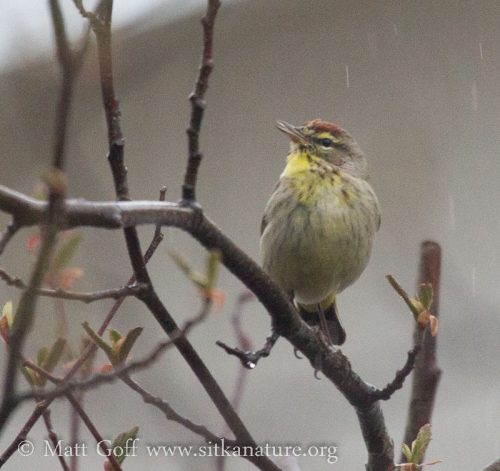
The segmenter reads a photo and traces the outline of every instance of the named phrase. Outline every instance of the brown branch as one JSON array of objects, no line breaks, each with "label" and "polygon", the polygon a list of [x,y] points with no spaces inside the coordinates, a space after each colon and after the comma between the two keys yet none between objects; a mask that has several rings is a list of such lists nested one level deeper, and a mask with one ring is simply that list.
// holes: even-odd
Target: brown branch
[{"label": "brown branch", "polygon": [[500,471],[500,459],[498,459],[493,462],[485,468],[484,469],[483,471]]},{"label": "brown branch", "polygon": [[152,395],[136,382],[129,377],[128,374],[122,374],[121,380],[142,397],[145,403],[153,405],[162,411],[168,420],[174,421],[180,424],[192,432],[202,437],[207,441],[216,442],[220,440],[220,438],[211,432],[205,427],[194,423],[176,413],[168,403],[160,398]]},{"label": "brown branch", "polygon": [[[242,350],[247,351],[251,350],[253,347],[251,339],[244,331],[242,325],[242,318],[243,308],[246,303],[255,299],[253,293],[246,288],[238,297],[235,303],[231,318],[231,322],[235,335],[237,339],[237,343]],[[248,368],[239,368],[231,400],[231,403],[237,412],[242,399],[248,375]],[[216,471],[224,471],[225,467],[226,457],[222,454],[216,457]],[[225,438],[230,430],[226,426],[222,434]]]},{"label": "brown branch", "polygon": [[[118,101],[115,96],[112,60],[111,35],[111,24],[113,5],[113,0],[105,0],[99,4],[96,15],[99,21],[92,21],[91,24],[97,40],[97,44],[100,82],[103,105],[107,124],[109,150],[108,159],[112,172],[117,196],[119,200],[130,200],[127,178],[127,172],[124,162],[124,143],[120,121],[121,113]],[[140,257],[142,261],[142,253]]]},{"label": "brown branch", "polygon": [[[289,340],[291,344],[304,354],[315,368],[319,364],[324,375],[333,382],[352,405],[356,408],[369,453],[369,471],[385,470],[393,464],[393,446],[386,430],[378,403],[373,404],[371,397],[372,387],[367,384],[352,371],[349,361],[339,350],[334,351],[318,341],[313,331],[299,316],[287,297],[262,269],[217,228],[201,211],[171,203],[149,202],[125,202],[91,203],[83,201],[68,200],[65,210],[66,219],[65,226],[89,225],[97,227],[120,228],[141,224],[161,224],[179,228],[189,233],[208,250],[217,250],[221,252],[223,264],[255,294],[271,316],[275,332]],[[43,203],[38,206],[24,196],[20,199],[15,198],[11,193],[0,186],[0,208],[5,208],[2,199],[7,202],[6,207],[19,209],[22,205],[26,210],[25,223],[35,224],[40,216],[39,211],[44,207]],[[156,295],[149,296],[141,295],[162,326],[167,332],[174,333],[177,328]],[[197,362],[197,355],[190,358],[192,347],[181,342],[180,348],[189,361]],[[222,405],[227,400],[224,396],[220,396]],[[205,365],[199,373],[204,378]]]},{"label": "brown branch", "polygon": [[83,59],[89,43],[89,34],[85,36],[80,50],[74,53],[71,50],[67,36],[63,17],[58,0],[49,0],[50,7],[55,36],[57,56],[62,72],[62,78],[61,95],[59,101],[56,117],[56,127],[53,157],[53,167],[63,171],[64,163],[64,156],[68,124],[72,98],[73,88],[77,77],[83,63]]},{"label": "brown branch", "polygon": [[202,159],[202,154],[199,149],[199,137],[203,115],[205,107],[204,95],[208,87],[208,80],[214,65],[212,60],[213,54],[213,33],[216,15],[221,3],[219,0],[207,0],[207,15],[202,19],[203,31],[203,49],[200,67],[193,91],[189,97],[191,104],[191,114],[189,126],[186,131],[188,136],[188,160],[182,190],[182,198],[185,203],[190,203],[196,200],[195,190],[197,178],[198,169]]},{"label": "brown branch", "polygon": [[[161,302],[153,288],[147,294],[140,294],[138,297],[148,308],[163,329],[169,336],[172,340],[174,344],[194,373],[225,421],[232,431],[239,443],[245,446],[257,447],[257,446],[247,429],[233,408],[215,379],[201,358],[188,340],[184,335],[178,335],[179,330],[175,322],[165,307]],[[253,462],[262,470],[272,470],[277,471],[278,469],[270,459],[264,456],[257,456]]]},{"label": "brown branch", "polygon": [[[408,444],[415,439],[421,427],[427,423],[430,423],[436,394],[441,372],[437,364],[436,356],[437,338],[430,335],[425,335],[421,354],[417,358],[414,374],[406,428],[404,442]],[[441,264],[441,248],[435,241],[424,241],[421,245],[419,275],[418,284],[427,283],[433,284],[433,301],[430,311],[433,316],[438,317],[439,311],[440,278]],[[416,325],[414,333],[414,343],[419,344],[422,333]],[[401,462],[407,459],[402,455]]]},{"label": "brown branch", "polygon": [[50,390],[23,393],[17,395],[16,399],[20,402],[36,398],[41,399],[52,399],[63,396],[74,391],[84,391],[94,389],[98,386],[105,384],[113,383],[123,375],[128,374],[145,369],[157,360],[160,355],[167,349],[174,344],[170,340],[161,343],[144,359],[128,363],[127,365],[117,366],[111,373],[97,373],[83,380],[69,382],[65,375],[65,378],[54,377],[39,367],[28,361],[24,362],[25,365],[43,375],[58,386]]},{"label": "brown branch", "polygon": [[372,397],[374,401],[379,400],[389,400],[392,395],[398,390],[402,388],[405,380],[414,369],[415,367],[416,359],[422,347],[421,343],[414,344],[413,350],[408,351],[407,356],[407,360],[403,368],[397,371],[394,380],[383,389],[377,389],[372,392]]},{"label": "brown branch", "polygon": [[[42,413],[44,421],[48,434],[48,436],[51,441],[54,448],[57,447],[59,439],[55,432],[53,431],[52,424],[50,416],[50,411],[51,410],[47,409]],[[63,471],[70,471],[70,470],[63,454],[58,454],[58,458],[61,465]]]},{"label": "brown branch", "polygon": [[65,394],[72,406],[77,412],[80,417],[85,424],[87,428],[91,433],[102,451],[112,465],[115,471],[122,471],[122,469],[116,458],[107,445],[105,440],[102,437],[88,416],[74,396],[70,393]]},{"label": "brown branch", "polygon": [[[93,436],[96,442],[112,464],[116,471],[121,471],[121,467],[112,453],[109,452],[110,450],[106,443],[91,420],[74,395],[69,391],[63,393]],[[57,378],[35,364],[28,360],[23,360],[24,365],[36,371],[41,375],[56,385],[61,384],[64,380],[61,378]],[[44,394],[39,390],[34,391],[33,398],[37,399],[37,402],[40,402],[41,394]],[[46,416],[47,416],[48,409],[45,409],[42,413],[47,424]],[[48,426],[50,433],[51,429],[50,420]],[[57,439],[53,440],[54,445],[57,445]]]},{"label": "brown branch", "polygon": [[[125,375],[122,380],[126,384],[141,395],[145,403],[150,404],[156,407],[164,413],[167,419],[178,423],[194,433],[204,438],[206,442],[212,445],[218,445],[229,450],[239,450],[246,445],[238,441],[220,437],[211,432],[204,426],[195,423],[177,413],[167,402],[158,397],[152,395],[129,377]],[[279,470],[273,463],[269,461],[269,467],[262,467],[261,461],[258,456],[254,456],[246,454],[242,456],[254,464],[260,469]]]},{"label": "brown branch", "polygon": [[1,234],[0,239],[0,255],[2,255],[8,243],[17,232],[19,228],[17,224],[15,219],[13,217],[13,219],[7,226],[6,230]]},{"label": "brown branch", "polygon": [[[164,413],[167,419],[178,423],[194,433],[204,438],[211,446],[216,445],[228,450],[240,450],[245,446],[249,446],[248,444],[233,440],[217,436],[210,431],[204,426],[196,424],[184,417],[180,415],[165,401],[152,395],[129,377],[125,376],[122,381],[142,396],[145,403],[150,404],[156,407]],[[264,460],[256,453],[241,455],[260,469],[274,471],[280,471],[269,459]],[[263,467],[263,461],[267,465]]]},{"label": "brown branch", "polygon": [[[154,289],[143,259],[136,226],[124,227],[124,234],[129,256],[137,281],[149,286],[149,290],[138,294],[137,298],[145,304],[163,329],[172,340],[174,344],[193,371],[224,419],[235,435],[241,442],[252,446],[256,446],[255,442],[225,396],[222,390],[198,354],[184,335],[177,335],[180,331],[174,320],[161,301]],[[120,109],[114,94],[111,47],[111,20],[113,1],[109,0],[102,3],[100,8],[99,17],[103,22],[99,25],[92,23],[97,40],[102,97],[107,121],[108,131],[109,153],[108,157],[114,180],[116,193],[119,200],[124,201],[130,199],[124,162],[124,145],[120,125]],[[260,456],[261,469],[276,469],[270,460]],[[209,7],[216,4],[213,0],[209,0]]]},{"label": "brown branch", "polygon": [[[143,359],[128,363],[128,364],[115,367],[114,371],[108,373],[96,374],[84,380],[76,382],[68,382],[67,374],[64,378],[54,377],[48,372],[29,361],[25,360],[22,364],[36,371],[54,383],[59,385],[54,390],[41,392],[40,391],[18,394],[16,400],[23,401],[35,398],[39,400],[44,399],[59,397],[75,390],[82,391],[92,389],[99,385],[113,382],[124,375],[129,375],[134,372],[146,369],[149,366],[156,361],[163,352],[174,345],[173,338],[159,344],[152,352]],[[185,335],[194,327],[202,322],[208,314],[212,303],[208,297],[203,303],[202,307],[197,315],[185,322],[183,328],[179,331],[175,337],[179,337]]]},{"label": "brown branch", "polygon": [[[83,293],[68,291],[61,289],[50,289],[40,288],[36,290],[36,294],[40,296],[70,300],[76,300],[88,303],[104,299],[118,299],[129,296],[135,296],[141,290],[146,288],[142,285],[138,284],[133,284],[118,288],[87,293]],[[13,277],[0,268],[0,278],[9,286],[13,286],[19,289],[25,290],[28,286],[18,277]]]},{"label": "brown branch", "polygon": [[[56,384],[61,385],[50,391],[26,393],[18,396],[19,401],[35,398],[52,398],[64,395],[68,398],[80,415],[95,437],[97,432],[91,424],[87,424],[88,420],[84,411],[77,407],[71,394],[75,390],[83,390],[92,389],[101,384],[112,382],[119,378],[132,389],[140,394],[145,402],[153,405],[163,411],[167,419],[175,421],[194,433],[203,437],[208,443],[221,445],[233,449],[249,446],[258,447],[255,443],[250,445],[246,442],[241,442],[237,440],[230,440],[216,436],[205,427],[194,423],[176,413],[171,406],[160,398],[154,397],[137,383],[130,378],[129,374],[135,371],[143,369],[153,363],[164,350],[173,345],[173,340],[162,343],[143,360],[132,362],[125,366],[116,368],[112,373],[97,374],[85,380],[72,383],[63,383],[63,379],[55,377],[29,361],[23,362],[26,366],[38,372]],[[278,469],[269,459],[257,456],[244,456],[262,470],[278,471]],[[192,320],[187,322],[184,327],[184,331],[177,335],[182,335],[204,319],[204,315],[199,314]],[[205,312],[205,306],[201,312]]]},{"label": "brown branch", "polygon": [[[37,291],[41,284],[49,263],[52,257],[63,206],[62,202],[65,194],[65,185],[61,179],[54,181],[48,180],[49,199],[46,214],[46,225],[42,233],[42,242],[39,254],[29,283],[21,298],[16,312],[15,319],[9,338],[10,349],[5,378],[3,398],[0,408],[0,430],[2,429],[8,417],[15,406],[15,388],[18,371],[17,364],[21,358],[23,346],[32,324],[36,305]],[[57,0],[50,0],[51,14],[55,32],[59,62],[63,72],[63,79],[62,94],[56,124],[56,135],[53,159],[53,167],[62,171],[64,148],[67,130],[67,123],[72,93],[72,86],[76,71],[73,66],[62,15]],[[14,224],[18,223],[14,217]]]},{"label": "brown branch", "polygon": [[53,254],[57,231],[57,216],[60,199],[55,197],[50,200],[48,208],[48,216],[50,223],[43,232],[41,248],[30,280],[26,289],[22,295],[15,314],[15,319],[9,337],[9,354],[4,384],[3,399],[0,409],[0,430],[2,429],[9,416],[13,411],[16,405],[15,396],[15,388],[18,372],[19,371],[17,365],[21,358],[24,343],[33,323],[37,297],[37,291],[43,280],[44,275],[48,267]]},{"label": "brown branch", "polygon": [[[54,398],[50,398],[38,403],[35,409],[21,430],[13,441],[0,457],[0,468],[4,464],[17,449],[19,444],[26,439],[27,435],[43,413],[51,404]],[[97,351],[97,347],[94,343],[90,343],[63,378],[62,381],[68,381],[73,377],[92,354]],[[147,264],[164,238],[157,225],[153,239],[144,256],[144,261]],[[99,335],[103,335],[107,327],[125,299],[124,296],[115,302],[97,332]],[[9,202],[18,209],[18,201],[24,201],[20,206],[22,211],[24,203],[31,207],[31,202],[29,198],[26,199],[21,193],[13,192],[17,198]],[[160,201],[164,201],[166,189],[164,187],[160,192]],[[126,285],[131,285],[135,283],[135,277],[133,274]]]},{"label": "brown branch", "polygon": [[273,332],[266,340],[262,348],[256,351],[250,351],[242,349],[238,347],[231,347],[220,341],[215,344],[224,349],[227,354],[237,357],[245,368],[249,369],[253,369],[261,358],[264,358],[269,356],[272,349],[279,338],[277,333]]}]

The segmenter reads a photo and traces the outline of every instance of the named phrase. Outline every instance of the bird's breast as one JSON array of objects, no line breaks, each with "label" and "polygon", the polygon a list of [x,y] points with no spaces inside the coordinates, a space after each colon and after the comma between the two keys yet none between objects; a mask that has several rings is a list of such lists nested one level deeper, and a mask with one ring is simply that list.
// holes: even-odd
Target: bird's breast
[{"label": "bird's breast", "polygon": [[318,302],[331,293],[338,293],[355,281],[363,271],[369,259],[374,235],[378,227],[379,211],[377,200],[370,186],[366,181],[349,176],[339,169],[334,171],[318,168],[313,171],[309,169],[304,171],[284,172],[276,190],[269,202],[265,212],[266,227],[261,239],[261,247],[264,269],[286,290],[293,290],[298,300],[309,304]]}]

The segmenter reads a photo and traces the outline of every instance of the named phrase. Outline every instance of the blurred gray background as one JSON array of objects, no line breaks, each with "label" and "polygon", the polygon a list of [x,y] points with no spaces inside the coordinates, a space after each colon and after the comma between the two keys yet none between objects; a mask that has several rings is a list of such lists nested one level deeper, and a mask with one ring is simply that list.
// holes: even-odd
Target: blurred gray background
[{"label": "blurred gray background", "polygon": [[[427,454],[428,460],[443,459],[440,469],[479,470],[500,456],[500,355],[498,317],[500,287],[500,3],[496,0],[477,2],[384,1],[256,0],[224,4],[216,21],[214,67],[200,142],[204,156],[199,176],[198,197],[208,215],[247,253],[258,259],[259,226],[263,208],[284,165],[289,143],[275,128],[277,118],[298,124],[317,117],[337,123],[352,133],[369,159],[373,184],[383,210],[382,224],[375,243],[371,263],[359,281],[340,296],[339,308],[349,337],[343,349],[355,370],[368,382],[382,388],[403,364],[411,344],[412,317],[384,277],[390,273],[411,293],[415,291],[419,244],[430,237],[443,245],[443,257],[438,362],[443,371],[433,418],[433,440]],[[157,199],[161,186],[167,185],[169,200],[178,200],[187,153],[185,131],[190,113],[188,99],[200,61],[202,5],[182,15],[167,15],[161,5],[115,33],[116,88],[121,103],[131,195],[137,199]],[[354,411],[327,380],[315,380],[308,361],[295,359],[291,346],[281,339],[270,356],[249,373],[240,410],[242,418],[259,444],[338,445],[338,469],[363,469],[366,453]],[[21,47],[15,65],[0,76],[0,184],[31,194],[50,159],[59,80],[58,69],[50,53],[24,61]],[[139,424],[141,442],[138,456],[125,461],[125,469],[214,470],[211,458],[149,458],[146,444],[202,444],[200,439],[144,404],[136,394],[119,384],[100,388],[85,395],[84,405],[106,439]],[[106,131],[96,74],[96,52],[91,51],[76,90],[67,156],[70,195],[95,201],[115,198],[106,158]],[[199,384],[175,351],[169,351],[150,371],[134,375],[149,391],[166,399],[177,412],[219,434],[225,426]],[[205,251],[182,232],[165,229],[166,240],[149,265],[155,284],[168,308],[180,323],[195,314],[201,304],[195,290],[166,255],[166,246],[185,254],[201,270]],[[228,395],[232,394],[240,365],[215,345],[216,339],[235,344],[229,316],[243,286],[222,268],[219,285],[226,297],[225,304],[189,336]],[[82,229],[84,241],[75,261],[87,274],[74,288],[84,291],[123,285],[131,274],[122,233]],[[141,359],[164,335],[140,302],[127,300],[112,325],[122,333],[138,325],[146,327],[132,356]],[[72,339],[77,345],[85,318],[97,329],[112,302],[96,304],[66,303]],[[407,414],[409,382],[383,408],[398,458]],[[28,279],[32,257],[23,248],[31,231],[24,231],[9,245],[0,265],[10,273]],[[57,466],[53,458],[43,456],[44,427],[39,422],[29,436],[38,447],[30,459],[14,455],[4,469],[45,469]],[[37,334],[30,337],[27,353],[33,357],[40,346],[53,342],[54,304],[44,299],[37,313]],[[244,328],[259,348],[269,331],[269,317],[256,300],[244,309]],[[21,407],[0,440],[2,452],[15,436],[34,406]],[[67,437],[67,405],[61,401],[52,406],[54,427],[61,438]],[[332,469],[323,457],[299,459],[302,471]],[[81,469],[101,469],[102,458],[92,451],[81,463]],[[0,304],[10,299],[17,303],[20,292],[0,284]],[[244,460],[233,458],[227,463],[230,470],[255,469]],[[143,246],[148,245],[153,228],[141,228]],[[87,432],[81,438],[94,448]],[[2,228],[9,219],[1,215]],[[0,351],[3,370],[5,350]]]}]

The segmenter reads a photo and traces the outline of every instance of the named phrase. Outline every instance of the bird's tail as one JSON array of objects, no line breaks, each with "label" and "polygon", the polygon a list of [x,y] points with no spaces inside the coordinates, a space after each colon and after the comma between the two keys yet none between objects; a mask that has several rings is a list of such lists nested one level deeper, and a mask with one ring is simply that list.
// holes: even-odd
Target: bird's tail
[{"label": "bird's tail", "polygon": [[[325,318],[330,337],[334,345],[342,345],[346,339],[346,333],[340,321],[336,304],[336,298],[333,294],[320,303],[325,317]],[[320,314],[316,305],[305,305],[299,304],[299,310],[302,317],[306,323],[312,326],[321,326],[320,318]]]}]

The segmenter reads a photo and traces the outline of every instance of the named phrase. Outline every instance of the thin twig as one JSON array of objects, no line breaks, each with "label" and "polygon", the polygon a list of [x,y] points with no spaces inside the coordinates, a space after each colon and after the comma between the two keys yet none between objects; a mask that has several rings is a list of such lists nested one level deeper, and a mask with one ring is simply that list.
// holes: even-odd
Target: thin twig
[{"label": "thin twig", "polygon": [[500,458],[499,458],[486,467],[483,471],[500,471]]},{"label": "thin twig", "polygon": [[[167,419],[178,423],[194,433],[204,438],[206,442],[212,446],[217,445],[224,450],[240,450],[244,447],[253,446],[246,443],[217,436],[211,432],[204,426],[196,424],[179,414],[165,401],[160,398],[154,396],[145,390],[128,376],[125,376],[121,378],[126,384],[143,397],[144,402],[152,405],[156,407],[164,413]],[[241,455],[260,469],[279,470],[273,463],[268,460],[267,467],[263,466],[262,460],[257,452],[257,448],[254,447],[255,453]]]},{"label": "thin twig", "polygon": [[[425,335],[421,354],[417,358],[414,374],[406,428],[404,442],[410,444],[416,437],[421,427],[427,423],[430,423],[436,394],[441,372],[437,364],[436,356],[437,338],[431,335]],[[419,284],[430,283],[433,288],[433,300],[430,311],[433,316],[438,317],[439,313],[440,280],[441,262],[441,247],[434,241],[424,241],[421,245],[420,251]],[[418,345],[422,334],[421,330],[416,325],[414,333],[414,342]],[[402,455],[401,462],[407,459]]]},{"label": "thin twig", "polygon": [[279,338],[277,333],[273,332],[269,337],[267,337],[263,347],[256,351],[247,351],[237,347],[231,347],[221,341],[217,341],[215,344],[224,349],[227,354],[237,357],[245,368],[249,369],[253,369],[261,358],[268,357],[274,345]]},{"label": "thin twig", "polygon": [[36,292],[41,284],[46,271],[53,254],[57,231],[57,214],[59,198],[54,198],[48,208],[48,217],[51,222],[43,231],[41,248],[29,283],[22,295],[16,311],[15,318],[9,337],[9,354],[4,385],[3,400],[0,409],[0,430],[2,429],[7,419],[12,412],[16,405],[15,396],[15,388],[18,372],[18,363],[21,358],[22,351],[25,340],[33,322],[36,305],[37,296]]},{"label": "thin twig", "polygon": [[[129,296],[136,296],[136,294],[146,287],[137,283],[119,288],[98,291],[87,293],[82,293],[64,290],[62,289],[50,289],[40,288],[36,290],[36,294],[41,296],[71,300],[76,300],[84,302],[88,304],[98,300],[109,299],[118,299]],[[19,277],[13,277],[7,273],[2,269],[0,269],[0,278],[5,281],[8,286],[12,286],[24,290],[28,287]]]},{"label": "thin twig", "polygon": [[174,411],[168,403],[160,398],[153,396],[135,381],[130,378],[127,373],[121,374],[121,380],[133,390],[141,395],[145,403],[153,405],[163,412],[168,420],[174,421],[182,425],[187,429],[196,434],[203,437],[205,440],[215,442],[219,441],[221,437],[218,437],[203,426],[195,424],[189,420],[181,416]]},{"label": "thin twig", "polygon": [[[66,391],[64,394],[72,406],[87,427],[87,428],[91,433],[102,451],[104,456],[107,456],[116,471],[121,471],[121,467],[112,453],[93,423],[81,405],[77,398],[73,395],[71,391]],[[64,380],[61,378],[57,378],[28,360],[24,360],[22,364],[38,372],[39,374],[55,384],[60,384]],[[39,390],[34,392],[34,397],[39,403],[41,391]],[[43,410],[44,419],[46,420],[48,409]],[[56,437],[55,442],[52,439],[54,445],[58,445]],[[50,427],[48,427],[51,431],[51,426],[49,421]]]},{"label": "thin twig", "polygon": [[195,191],[198,169],[202,159],[202,154],[199,149],[199,138],[205,105],[204,97],[208,86],[208,81],[212,70],[214,66],[213,59],[213,34],[216,15],[221,3],[219,0],[208,0],[206,16],[202,19],[203,31],[203,49],[201,61],[193,92],[190,94],[189,99],[191,103],[191,114],[189,126],[186,131],[188,136],[188,160],[182,190],[182,198],[185,203],[193,203],[196,199]]},{"label": "thin twig", "polygon": [[[136,227],[130,226],[123,229],[129,256],[137,281],[149,286],[149,290],[138,294],[137,298],[145,304],[163,329],[169,336],[204,388],[222,416],[237,438],[242,442],[252,446],[256,445],[253,439],[201,358],[184,335],[177,336],[180,330],[172,317],[156,293],[149,275],[144,263]],[[99,27],[92,25],[97,39],[101,86],[103,104],[107,120],[109,151],[108,158],[113,176],[117,198],[121,201],[130,199],[127,181],[127,175],[124,163],[124,144],[120,124],[120,109],[114,93],[111,48],[111,20],[113,1],[109,0],[103,4],[99,15],[103,23]],[[273,463],[266,457],[258,457],[258,461],[261,465],[261,469],[277,469]],[[208,7],[209,11],[218,2],[214,0],[209,0]]]},{"label": "thin twig", "polygon": [[394,380],[384,388],[375,390],[371,393],[374,401],[381,400],[389,400],[394,393],[395,392],[403,387],[404,382],[410,373],[414,370],[416,359],[422,347],[422,343],[419,343],[414,346],[412,350],[408,351],[407,360],[403,368],[397,371]]},{"label": "thin twig", "polygon": [[85,18],[91,20],[91,21],[95,21],[95,14],[86,10],[83,5],[83,1],[81,0],[73,0],[75,6],[83,18]]},{"label": "thin twig", "polygon": [[[43,415],[44,422],[48,432],[48,436],[52,443],[54,450],[57,446],[59,441],[58,437],[54,431],[53,432],[52,424],[50,416],[50,411],[51,410],[47,409],[43,411]],[[66,462],[64,454],[58,453],[57,455],[63,471],[70,471],[70,470]]]},{"label": "thin twig", "polygon": [[[21,358],[23,346],[32,324],[36,305],[37,291],[41,284],[49,263],[52,257],[62,211],[65,189],[64,182],[58,180],[57,184],[48,182],[49,198],[46,216],[46,225],[42,233],[42,242],[39,255],[35,265],[31,279],[21,298],[15,317],[16,321],[11,330],[9,341],[10,346],[8,363],[5,378],[3,399],[0,409],[0,431],[14,407],[15,389],[18,371],[17,364]],[[59,170],[63,170],[63,159],[72,87],[75,72],[72,68],[68,42],[66,37],[63,18],[57,0],[50,0],[50,4],[57,46],[59,63],[63,71],[63,82],[61,99],[57,116],[55,145],[53,157],[53,166]]]},{"label": "thin twig", "polygon": [[74,396],[70,393],[66,393],[66,397],[78,414],[86,426],[93,436],[103,453],[111,463],[115,471],[121,471],[122,469],[115,457],[98,431],[95,426]]},{"label": "thin twig", "polygon": [[72,382],[67,382],[67,375],[63,378],[55,377],[30,361],[24,360],[23,364],[46,377],[59,386],[52,391],[36,392],[37,393],[29,392],[17,395],[17,401],[23,401],[35,398],[40,400],[50,398],[59,397],[71,391],[83,391],[92,389],[102,384],[114,382],[115,380],[123,375],[129,375],[134,372],[144,370],[156,361],[163,352],[174,345],[174,339],[184,336],[194,327],[202,322],[207,316],[212,304],[210,300],[205,300],[199,313],[194,317],[185,322],[183,328],[178,333],[168,340],[162,342],[148,355],[144,359],[130,362],[126,365],[115,367],[114,371],[107,373],[99,373],[80,381]]},{"label": "thin twig", "polygon": [[85,391],[90,389],[94,389],[98,386],[111,383],[117,380],[122,374],[128,374],[145,369],[150,365],[155,362],[158,358],[165,350],[173,345],[172,341],[168,340],[159,344],[148,356],[141,360],[135,361],[122,366],[116,367],[111,373],[97,373],[83,380],[70,382],[65,378],[58,378],[46,373],[40,368],[28,362],[25,363],[26,366],[44,375],[58,386],[51,390],[31,392],[27,392],[22,394],[18,394],[17,399],[21,401],[29,400],[34,398],[47,399],[51,399],[65,395],[70,392],[77,391]]},{"label": "thin twig", "polygon": [[[57,57],[62,73],[62,80],[61,93],[56,116],[56,127],[53,158],[53,167],[63,171],[64,164],[64,156],[66,141],[69,116],[71,106],[73,87],[78,73],[82,64],[84,55],[83,53],[74,55],[71,50],[67,36],[63,17],[58,0],[49,0],[56,44]],[[82,50],[86,50],[86,45]]]},{"label": "thin twig", "polygon": [[[66,209],[66,221],[69,226],[88,225],[96,227],[119,228],[141,224],[161,224],[179,228],[189,233],[208,250],[218,249],[222,255],[222,263],[256,295],[271,316],[276,333],[286,338],[307,357],[313,366],[321,364],[323,374],[336,386],[359,413],[360,421],[366,421],[361,426],[367,441],[371,461],[370,471],[383,469],[393,465],[393,446],[386,430],[378,403],[373,404],[370,394],[372,387],[365,383],[352,370],[349,362],[340,350],[335,351],[320,343],[313,332],[301,319],[285,294],[256,263],[241,250],[226,236],[202,213],[196,212],[192,207],[183,207],[176,204],[155,202],[124,202],[90,203],[85,201],[69,200]],[[43,203],[38,206],[27,197],[15,193],[0,186],[0,207],[18,210],[23,207],[25,218],[23,222],[34,224],[39,218],[39,211],[44,207]],[[158,319],[164,329],[173,333],[176,327],[163,319],[165,315],[164,306],[156,304],[156,299],[148,300],[150,309],[158,314]],[[185,353],[189,357],[190,345]]]},{"label": "thin twig", "polygon": [[[38,403],[35,409],[24,426],[14,440],[0,457],[0,467],[4,464],[17,449],[18,445],[24,440],[31,429],[43,413],[44,410],[49,407],[54,398],[50,398]],[[97,351],[97,347],[92,341],[83,352],[63,378],[62,381],[69,381],[79,370],[89,357]],[[122,297],[115,302],[97,332],[101,337],[114,316],[126,298]],[[144,261],[147,264],[163,239],[163,235],[157,227],[153,239],[144,256]],[[166,189],[162,189],[160,193],[160,201],[164,201]],[[135,277],[133,274],[126,285],[131,285],[135,283]],[[17,202],[14,201],[12,206],[17,207]],[[25,200],[21,194],[14,192],[17,195],[21,195],[21,199]]]},{"label": "thin twig", "polygon": [[6,230],[1,234],[0,239],[0,255],[2,255],[8,243],[17,232],[19,228],[17,224],[15,219],[13,219],[7,226]]},{"label": "thin twig", "polygon": [[[248,351],[252,349],[252,342],[249,336],[243,331],[241,319],[244,305],[255,298],[252,292],[246,289],[237,297],[231,318],[231,322],[235,335],[237,339],[237,343],[242,350]],[[239,368],[231,400],[231,402],[236,411],[238,411],[245,387],[248,374],[248,368]],[[224,454],[220,454],[216,459],[216,471],[224,471],[226,460]],[[222,437],[226,437],[229,431],[227,425],[222,433]]]},{"label": "thin twig", "polygon": [[[106,0],[100,3],[97,14],[100,22],[92,21],[92,27],[97,39],[97,43],[100,81],[103,106],[106,118],[108,134],[108,141],[109,149],[108,160],[111,167],[115,186],[115,189],[118,199],[122,201],[130,199],[127,178],[127,172],[124,162],[124,143],[120,121],[121,113],[118,101],[115,97],[112,60],[111,35],[111,24],[113,5],[113,0]],[[142,253],[140,257],[142,260]]]}]

